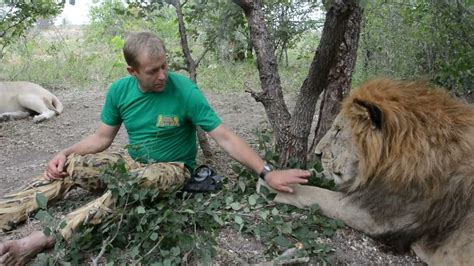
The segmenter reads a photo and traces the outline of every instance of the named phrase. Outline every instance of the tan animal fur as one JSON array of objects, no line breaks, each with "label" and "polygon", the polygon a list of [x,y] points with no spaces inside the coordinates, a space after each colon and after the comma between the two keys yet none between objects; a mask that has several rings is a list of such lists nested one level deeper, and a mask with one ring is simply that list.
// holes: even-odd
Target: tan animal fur
[{"label": "tan animal fur", "polygon": [[388,243],[400,251],[405,251],[411,247],[419,257],[431,265],[474,265],[474,107],[452,97],[444,90],[430,89],[420,82],[398,82],[385,79],[377,79],[366,83],[352,93],[343,103],[342,110],[330,130],[318,145],[317,152],[321,154],[325,172],[333,177],[339,184],[339,192],[308,186],[295,186],[296,194],[278,193],[275,201],[302,207],[319,204],[324,215],[344,221],[347,225]]},{"label": "tan animal fur", "polygon": [[26,118],[31,114],[36,114],[32,120],[37,123],[51,118],[56,115],[60,114],[63,110],[63,106],[56,96],[39,85],[29,82],[18,81],[14,82],[0,82],[0,122],[3,121]]}]

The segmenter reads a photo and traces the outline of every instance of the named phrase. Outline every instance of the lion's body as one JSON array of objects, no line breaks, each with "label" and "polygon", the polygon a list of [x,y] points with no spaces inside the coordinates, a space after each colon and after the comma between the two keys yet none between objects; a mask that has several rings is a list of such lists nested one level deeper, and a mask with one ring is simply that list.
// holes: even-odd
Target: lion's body
[{"label": "lion's body", "polygon": [[430,264],[443,265],[474,265],[474,107],[453,98],[443,90],[428,89],[423,83],[405,82],[396,82],[385,79],[379,79],[368,82],[355,91],[344,101],[341,112],[330,130],[317,147],[317,151],[322,154],[322,160],[326,173],[332,175],[339,184],[341,192],[328,192],[325,197],[310,195],[318,192],[304,192],[307,188],[302,188],[299,193],[307,196],[278,195],[276,200],[300,206],[318,203],[326,215],[344,220],[346,224],[391,244],[402,251],[412,247],[419,256]]}]

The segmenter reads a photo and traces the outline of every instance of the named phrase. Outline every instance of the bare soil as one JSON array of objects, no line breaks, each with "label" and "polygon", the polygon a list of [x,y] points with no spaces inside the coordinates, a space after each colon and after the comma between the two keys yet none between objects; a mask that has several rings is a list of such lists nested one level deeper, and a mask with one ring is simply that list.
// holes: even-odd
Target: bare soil
[{"label": "bare soil", "polygon": [[[41,175],[48,160],[58,151],[80,140],[89,134],[93,133],[98,123],[106,88],[86,89],[67,88],[50,90],[59,97],[65,106],[64,113],[59,116],[40,124],[34,124],[31,119],[0,123],[0,170],[0,197],[28,183],[31,177]],[[335,264],[416,264],[422,264],[421,260],[412,254],[395,254],[379,243],[360,233],[349,228],[345,228],[338,231],[334,237],[320,240],[331,246],[334,251],[331,261]],[[262,104],[256,103],[247,93],[226,93],[206,92],[207,98],[226,125],[252,145],[256,145],[253,132],[255,128],[265,128],[268,124]],[[216,264],[223,264],[260,263],[264,262],[264,243],[259,243],[252,235],[243,235],[231,228],[225,228],[219,240],[220,250],[219,255],[216,259]],[[231,166],[234,162],[214,144],[212,140],[210,141],[216,153],[211,163],[219,173],[233,177]],[[40,224],[33,219],[17,229],[8,233],[0,233],[0,241],[19,238],[41,228]],[[127,142],[126,132],[122,129],[111,148],[115,150],[123,149]],[[86,192],[73,192],[69,200],[83,199],[88,196]]]}]

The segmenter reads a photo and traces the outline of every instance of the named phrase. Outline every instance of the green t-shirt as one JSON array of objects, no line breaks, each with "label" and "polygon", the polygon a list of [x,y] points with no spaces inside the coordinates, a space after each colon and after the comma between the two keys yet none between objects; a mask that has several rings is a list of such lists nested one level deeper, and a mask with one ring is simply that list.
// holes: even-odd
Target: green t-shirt
[{"label": "green t-shirt", "polygon": [[195,83],[185,76],[172,72],[168,72],[168,77],[164,91],[143,93],[138,86],[138,82],[135,77],[129,76],[119,79],[110,86],[101,115],[102,122],[113,127],[123,123],[127,131],[129,139],[129,145],[128,152],[133,159],[142,162],[183,162],[191,170],[195,168],[197,151],[196,138],[196,126],[200,126],[205,131],[211,131],[221,124],[221,120],[210,106],[204,96]]}]

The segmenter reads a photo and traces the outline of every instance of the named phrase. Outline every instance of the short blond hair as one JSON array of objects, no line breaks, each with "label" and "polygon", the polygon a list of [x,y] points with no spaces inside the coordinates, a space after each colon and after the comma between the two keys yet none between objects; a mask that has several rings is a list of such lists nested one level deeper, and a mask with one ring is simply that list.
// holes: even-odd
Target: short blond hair
[{"label": "short blond hair", "polygon": [[164,45],[160,38],[156,34],[149,32],[139,32],[135,33],[130,33],[126,38],[123,50],[124,56],[127,64],[133,68],[137,69],[139,66],[138,57],[141,53],[145,52],[151,57],[156,57],[166,53],[166,50]]}]

